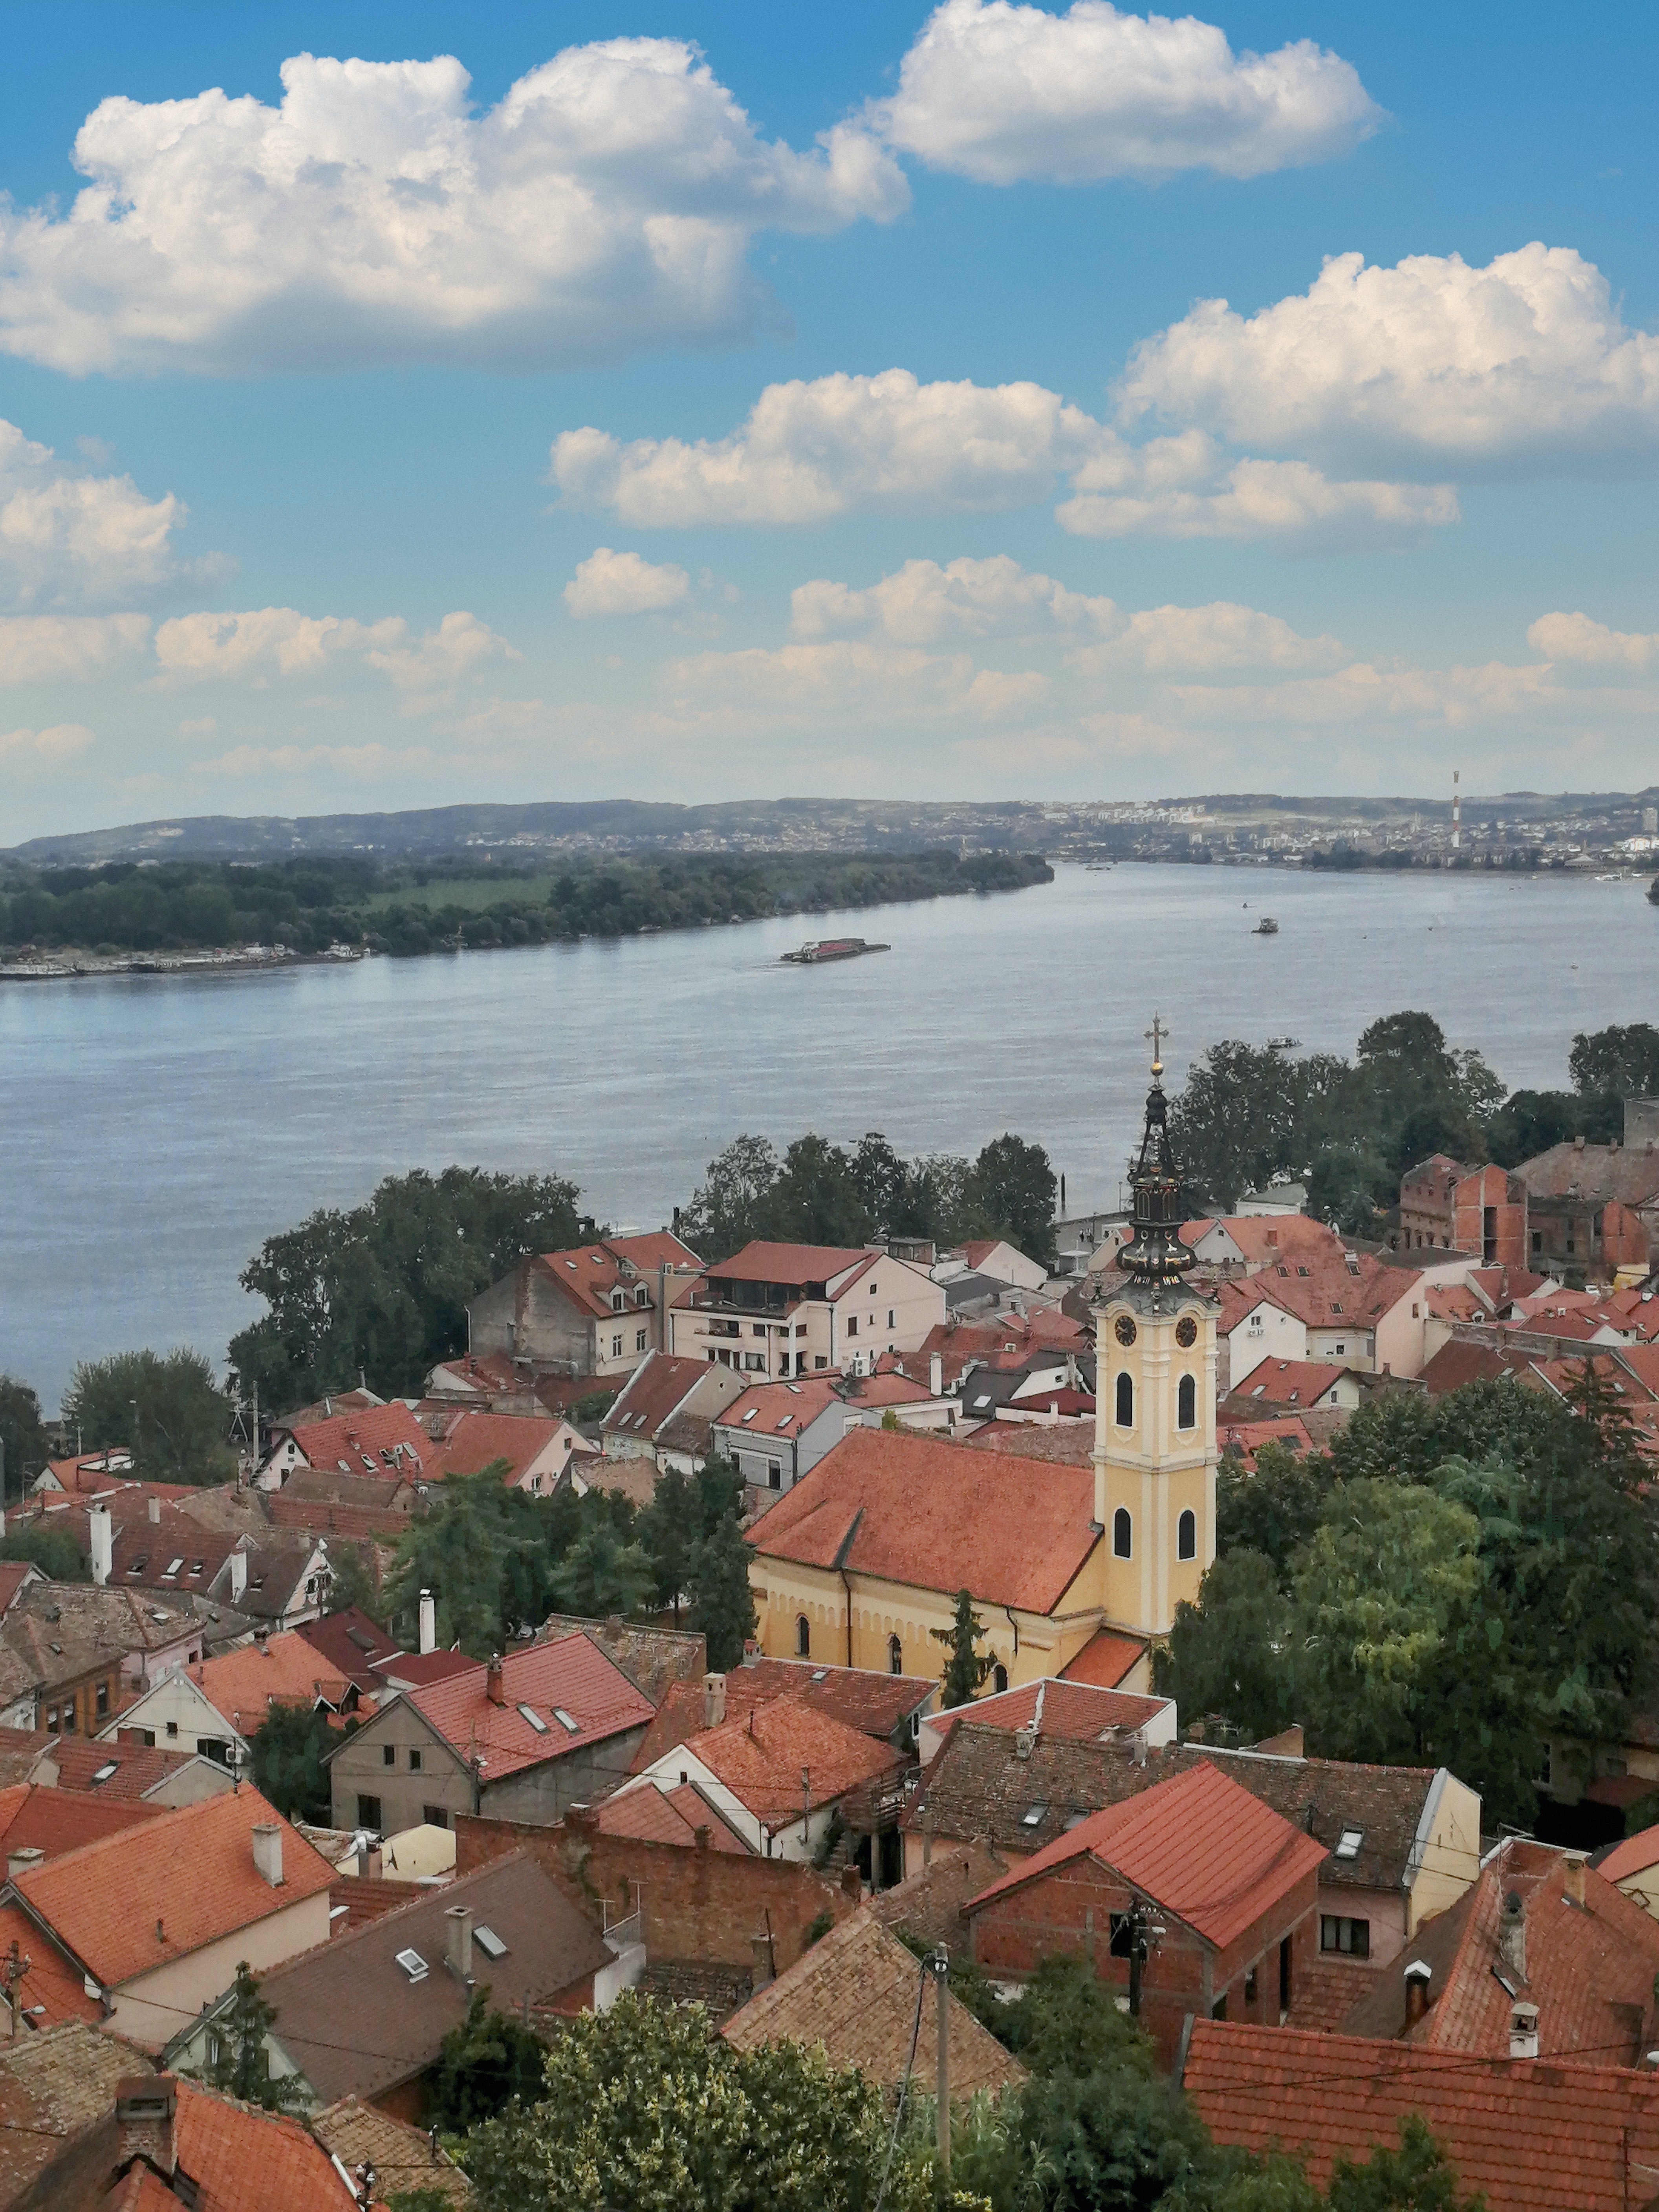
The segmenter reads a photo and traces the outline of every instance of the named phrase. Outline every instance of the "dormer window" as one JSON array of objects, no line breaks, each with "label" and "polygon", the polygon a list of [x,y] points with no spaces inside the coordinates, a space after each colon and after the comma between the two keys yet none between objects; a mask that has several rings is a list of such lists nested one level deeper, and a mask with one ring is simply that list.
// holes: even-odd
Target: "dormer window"
[{"label": "dormer window", "polygon": [[621,1312],[625,1309],[626,1302],[625,1293],[619,1289],[612,1291],[611,1300],[611,1307],[614,1311]]},{"label": "dormer window", "polygon": [[636,1289],[635,1295],[635,1301],[637,1307],[645,1309],[649,1304],[649,1294],[647,1289],[642,1285]]}]

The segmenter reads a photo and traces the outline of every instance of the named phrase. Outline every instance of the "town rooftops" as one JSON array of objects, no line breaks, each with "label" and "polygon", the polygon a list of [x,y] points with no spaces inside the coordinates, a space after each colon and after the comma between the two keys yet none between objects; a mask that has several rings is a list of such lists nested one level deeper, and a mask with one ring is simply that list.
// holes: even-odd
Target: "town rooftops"
[{"label": "town rooftops", "polygon": [[295,1631],[275,1633],[218,1655],[188,1669],[189,1675],[213,1706],[245,1736],[261,1726],[271,1704],[301,1706],[325,1705],[337,1711],[347,1701],[351,1685],[345,1674],[335,1672],[309,1640]]},{"label": "town rooftops", "polygon": [[63,1793],[85,1793],[99,1798],[125,1802],[143,1801],[201,1754],[118,1740],[88,1740],[80,1736],[46,1736],[39,1739],[42,1749],[36,1758],[32,1775]]},{"label": "town rooftops", "polygon": [[976,1599],[1046,1613],[1059,1603],[1100,1539],[1091,1526],[1094,1481],[1090,1468],[1043,1465],[1016,1457],[979,1454],[917,1436],[854,1427],[750,1528],[757,1557],[848,1571],[917,1588],[952,1592],[966,1587]]},{"label": "town rooftops", "polygon": [[[746,2052],[783,2039],[823,2047],[832,2066],[855,2066],[884,2087],[896,2090],[912,2071],[920,2081],[937,2079],[938,2012],[930,1990],[920,2031],[915,2027],[919,1982],[928,1969],[867,1908],[856,1912],[815,1943],[727,2021],[720,2033],[733,2046]],[[952,2096],[998,2092],[1024,2081],[1025,2070],[953,1995],[946,2006],[949,2077]]]},{"label": "town rooftops", "polygon": [[653,1438],[708,1372],[708,1362],[651,1351],[635,1370],[606,1414],[602,1425],[605,1432]]},{"label": "town rooftops", "polygon": [[1516,1171],[1531,1197],[1581,1197],[1589,1200],[1614,1200],[1634,1207],[1646,1205],[1659,1198],[1659,1146],[1590,1145],[1580,1139],[1561,1143],[1521,1164]]},{"label": "town rooftops", "polygon": [[[466,1670],[405,1692],[409,1702],[464,1760],[477,1757],[484,1784],[648,1723],[653,1710],[649,1700],[586,1634],[577,1632],[508,1653],[499,1663],[473,1662]],[[498,1685],[495,1697],[489,1693],[492,1674]]]},{"label": "town rooftops", "polygon": [[[681,1749],[693,1754],[759,1823],[774,1831],[801,1818],[804,1809],[829,1804],[861,1784],[894,1771],[901,1765],[895,1753],[854,1728],[814,1709],[801,1696],[774,1699],[688,1738]],[[623,1785],[629,1790],[644,1786],[637,1781]],[[674,1751],[662,1754],[672,1766]]]},{"label": "town rooftops", "polygon": [[1659,1826],[1652,1826],[1623,1839],[1597,1855],[1594,1862],[1595,1870],[1606,1882],[1620,1886],[1659,1866]]},{"label": "town rooftops", "polygon": [[159,1809],[130,1799],[100,1799],[85,1794],[35,1784],[23,1784],[0,1790],[0,1859],[24,1850],[40,1851],[47,1860],[60,1856],[70,1850],[158,1818]]},{"label": "town rooftops", "polygon": [[1130,1800],[1092,1814],[980,1893],[969,1908],[971,1914],[1054,1869],[1086,1855],[1109,1868],[1162,1909],[1173,1912],[1217,1949],[1224,1949],[1326,1858],[1326,1847],[1289,1824],[1206,1760]]},{"label": "town rooftops", "polygon": [[702,1265],[696,1255],[667,1231],[599,1239],[587,1244],[539,1255],[536,1262],[575,1304],[592,1316],[609,1316],[614,1310],[612,1294],[619,1289],[628,1295],[661,1269],[695,1270]]},{"label": "town rooftops", "polygon": [[422,2131],[349,2094],[311,2118],[308,2124],[316,2139],[351,2172],[364,2165],[374,2169],[381,2190],[394,2196],[414,2195],[428,2190],[459,2209],[471,2203],[471,2187],[465,2176],[434,2141],[435,2131]]},{"label": "town rooftops", "polygon": [[465,2014],[471,1990],[445,1962],[458,1911],[470,1912],[471,1975],[490,1987],[492,2003],[504,2011],[555,1997],[612,1963],[612,1954],[588,1918],[526,1853],[514,1851],[422,1898],[273,1969],[262,1978],[262,1995],[276,2009],[275,2037],[320,2097],[331,2103],[347,2094],[374,2099],[434,2063],[444,2036]]},{"label": "town rooftops", "polygon": [[1146,1655],[1147,1645],[1141,1639],[1101,1628],[1060,1670],[1060,1680],[1092,1684],[1115,1690]]},{"label": "town rooftops", "polygon": [[[1554,1846],[1509,1838],[1486,1864],[1471,1888],[1452,1905],[1424,1923],[1404,1951],[1372,1978],[1340,2024],[1344,2033],[1407,2041],[1420,2047],[1501,2057],[1509,2052],[1510,2012],[1517,1997],[1538,2006],[1539,2058],[1636,2066],[1652,2044],[1659,1969],[1659,1923],[1604,1876]],[[1405,1970],[1419,1965],[1430,1968],[1426,2008],[1419,2021],[1407,2023]],[[1509,1899],[1519,1900],[1518,1934],[1505,1935]]]},{"label": "town rooftops", "polygon": [[538,1632],[536,1641],[544,1644],[576,1632],[585,1633],[656,1706],[674,1683],[688,1680],[701,1681],[707,1670],[707,1640],[701,1632],[635,1625],[615,1616],[602,1620],[552,1613]]},{"label": "town rooftops", "polygon": [[349,1412],[322,1421],[290,1425],[288,1431],[308,1465],[314,1469],[387,1479],[419,1474],[432,1450],[430,1441],[408,1406],[396,1400],[388,1404]]},{"label": "town rooftops", "polygon": [[117,2082],[139,2070],[144,2062],[126,2045],[79,2020],[44,2027],[0,2047],[0,2205],[15,2206],[35,2176],[64,2152],[65,2147],[101,2121],[112,2108]]},{"label": "town rooftops", "polygon": [[[1218,2142],[1260,2153],[1276,2147],[1302,2158],[1315,2188],[1324,2190],[1338,2157],[1361,2162],[1378,2146],[1395,2148],[1402,2120],[1419,2113],[1444,2147],[1457,2174],[1460,2194],[1482,2192],[1492,2212],[1632,2212],[1653,2195],[1648,2177],[1659,2165],[1659,2077],[1650,2072],[1466,2055],[1299,2029],[1197,2020],[1194,2027],[1182,2083]],[[1632,2194],[1632,2174],[1641,2174],[1642,2198]]]},{"label": "town rooftops", "polygon": [[976,1700],[970,1705],[930,1717],[927,1732],[939,1741],[957,1720],[970,1718],[975,1726],[1054,1735],[1090,1742],[1113,1741],[1161,1723],[1173,1734],[1173,1707],[1167,1698],[1125,1692],[1079,1681],[1046,1678]]},{"label": "town rooftops", "polygon": [[[327,1889],[333,1873],[325,1860],[281,1818],[256,1789],[246,1787],[157,1815],[146,1823],[142,1850],[124,1831],[91,1843],[13,1879],[7,1887],[108,1990]],[[264,1822],[281,1827],[282,1883],[270,1884],[254,1862],[252,1831]]]},{"label": "town rooftops", "polygon": [[[782,1698],[793,1698],[877,1741],[886,1741],[938,1694],[938,1680],[800,1661],[746,1656],[743,1664],[725,1675],[722,1724]],[[678,1682],[667,1689],[633,1759],[633,1771],[642,1772],[667,1752],[708,1727],[708,1694],[701,1680]]]},{"label": "town rooftops", "polygon": [[706,1832],[708,1848],[732,1855],[751,1856],[750,1848],[696,1782],[668,1786],[659,1783],[617,1793],[600,1802],[595,1809],[595,1824],[600,1834],[688,1847],[695,1846],[699,1828]]},{"label": "town rooftops", "polygon": [[42,1581],[24,1588],[0,1623],[0,1646],[25,1681],[52,1685],[68,1681],[129,1654],[162,1650],[203,1629],[208,1618],[202,1601],[184,1594],[170,1595]]},{"label": "town rooftops", "polygon": [[804,1377],[799,1382],[775,1381],[752,1386],[714,1418],[713,1425],[759,1444],[767,1440],[793,1440],[830,1407],[842,1402],[841,1395],[828,1380]]},{"label": "town rooftops", "polygon": [[1091,1467],[1096,1429],[1092,1419],[1067,1419],[1054,1423],[991,1420],[960,1438],[963,1447],[979,1451],[1003,1454],[1042,1462],[1083,1467]]},{"label": "town rooftops", "polygon": [[400,1648],[394,1638],[360,1607],[351,1607],[302,1624],[294,1632],[316,1654],[325,1674],[356,1681],[361,1688],[380,1688],[382,1680],[374,1671],[379,1662],[398,1656]]},{"label": "town rooftops", "polygon": [[1324,1362],[1285,1360],[1267,1358],[1233,1385],[1229,1395],[1232,1401],[1254,1401],[1304,1409],[1338,1405],[1341,1383],[1352,1378],[1357,1370]]},{"label": "town rooftops", "polygon": [[562,1457],[568,1462],[570,1449],[595,1450],[563,1419],[450,1407],[436,1415],[436,1429],[422,1474],[428,1480],[480,1473],[501,1462],[503,1485],[516,1487],[532,1467],[565,1435],[569,1444]]}]

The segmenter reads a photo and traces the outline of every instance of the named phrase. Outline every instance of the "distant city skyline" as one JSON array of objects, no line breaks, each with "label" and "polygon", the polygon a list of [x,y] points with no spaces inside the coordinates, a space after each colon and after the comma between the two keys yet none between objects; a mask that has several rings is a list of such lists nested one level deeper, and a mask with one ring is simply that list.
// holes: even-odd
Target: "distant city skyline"
[{"label": "distant city skyline", "polygon": [[1573,27],[1524,8],[1503,21],[1331,0],[1216,6],[1179,21],[1084,0],[1061,14],[991,0],[810,16],[737,4],[546,10],[349,4],[251,14],[70,0],[11,28],[0,181],[0,842],[175,815],[320,814],[499,799],[829,796],[1125,802],[1230,790],[1423,794],[1637,790],[1650,785],[1659,671],[1652,480],[1659,445],[1659,337],[1645,89],[1659,43],[1650,13],[1619,4]]}]

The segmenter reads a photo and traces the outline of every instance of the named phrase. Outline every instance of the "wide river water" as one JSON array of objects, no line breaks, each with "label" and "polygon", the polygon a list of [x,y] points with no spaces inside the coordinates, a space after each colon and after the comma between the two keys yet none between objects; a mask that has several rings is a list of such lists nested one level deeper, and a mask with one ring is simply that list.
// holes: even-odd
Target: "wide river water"
[{"label": "wide river water", "polygon": [[[31,1381],[52,1408],[75,1361],[129,1347],[192,1343],[221,1362],[228,1336],[257,1310],[235,1279],[262,1239],[321,1206],[354,1204],[389,1172],[455,1163],[568,1175],[602,1221],[653,1227],[692,1192],[709,1157],[741,1131],[786,1140],[810,1127],[839,1140],[881,1128],[900,1150],[970,1152],[1008,1128],[1047,1146],[1073,1211],[1115,1201],[1146,1083],[1144,1033],[1156,1009],[1171,1028],[1170,1082],[1213,1040],[1292,1035],[1306,1047],[1348,1050],[1370,1019],[1407,1006],[1431,1011],[1455,1045],[1480,1048],[1509,1086],[1563,1086],[1573,1032],[1659,1015],[1659,919],[1638,884],[1123,865],[1103,873],[1063,866],[1053,885],[999,895],[629,939],[230,975],[0,986],[0,1369]],[[886,954],[807,970],[779,962],[806,933],[890,940]],[[1250,933],[1264,911],[1281,923],[1273,939]]]}]

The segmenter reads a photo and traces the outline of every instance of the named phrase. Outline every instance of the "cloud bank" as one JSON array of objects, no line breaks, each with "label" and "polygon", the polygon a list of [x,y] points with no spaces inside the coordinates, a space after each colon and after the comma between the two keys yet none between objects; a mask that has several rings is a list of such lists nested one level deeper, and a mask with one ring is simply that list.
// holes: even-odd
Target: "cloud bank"
[{"label": "cloud bank", "polygon": [[620,551],[602,545],[579,565],[574,577],[564,587],[562,597],[571,614],[580,620],[666,610],[684,599],[690,586],[687,571],[675,564],[652,565],[634,551]]},{"label": "cloud bank", "polygon": [[75,469],[9,422],[0,421],[0,605],[13,611],[108,607],[152,598],[187,574],[221,572],[226,564],[214,560],[189,569],[178,557],[173,539],[186,514],[174,495],[148,500],[127,476],[96,475]]}]

